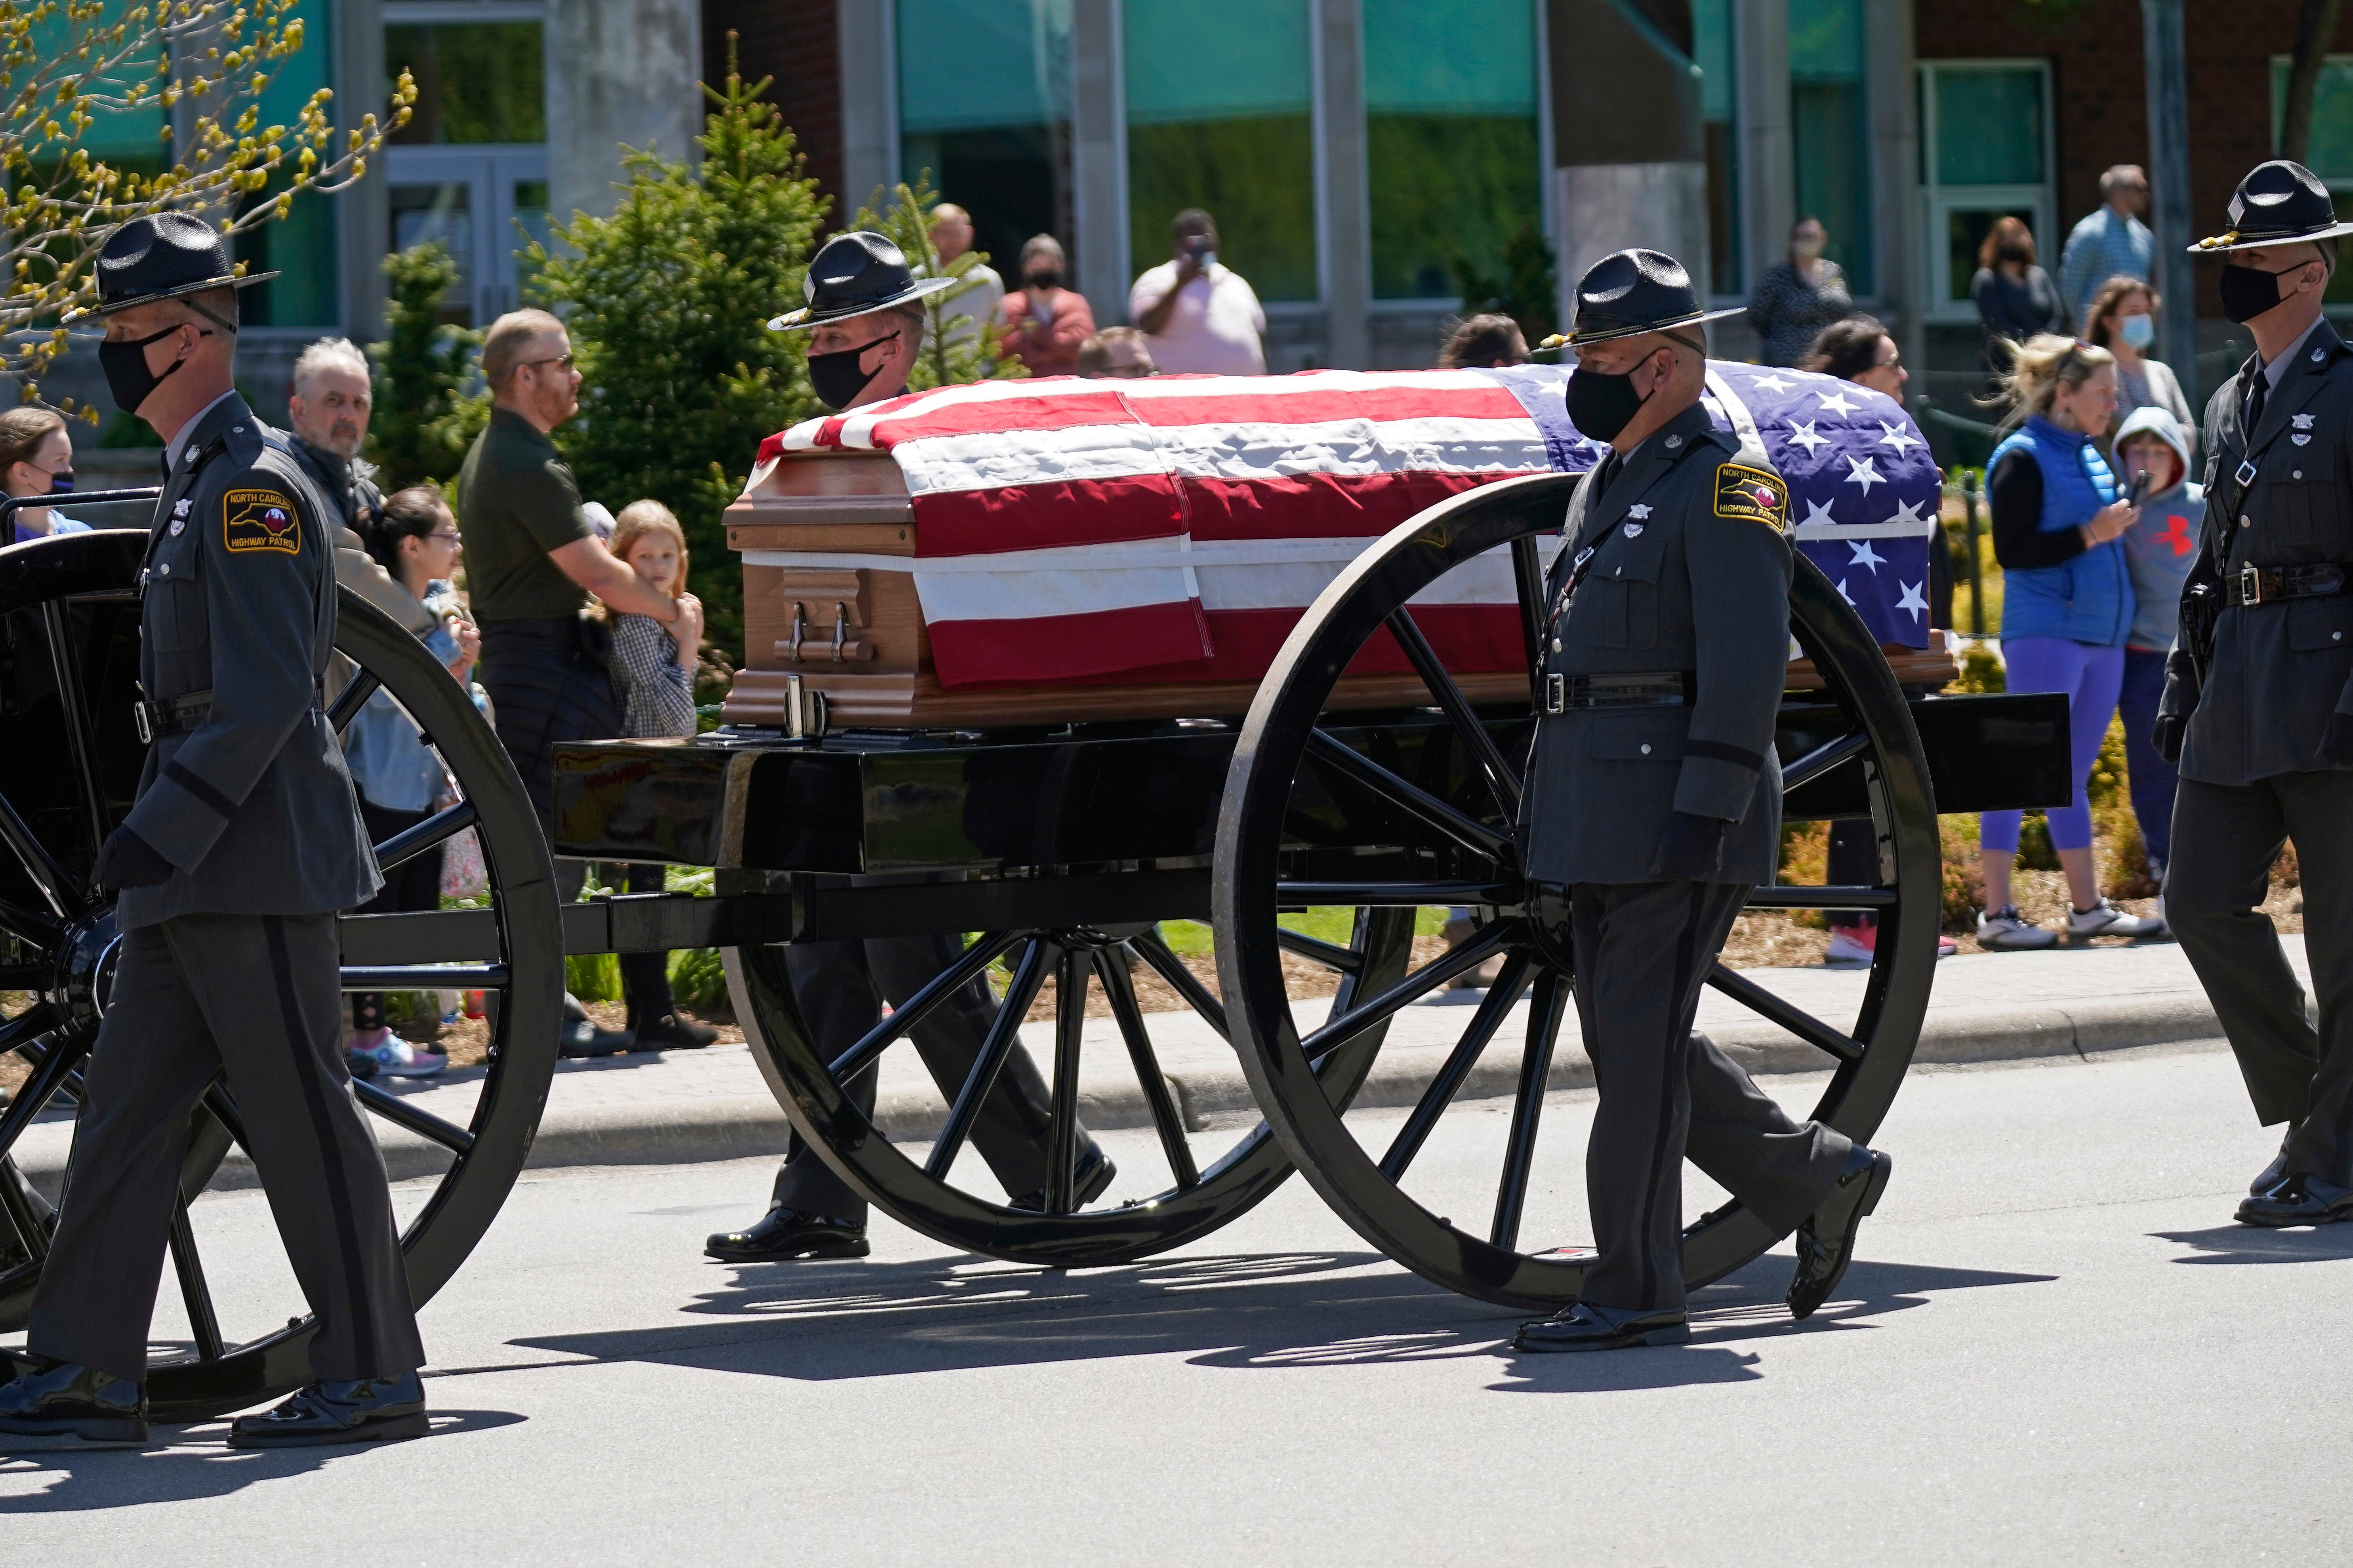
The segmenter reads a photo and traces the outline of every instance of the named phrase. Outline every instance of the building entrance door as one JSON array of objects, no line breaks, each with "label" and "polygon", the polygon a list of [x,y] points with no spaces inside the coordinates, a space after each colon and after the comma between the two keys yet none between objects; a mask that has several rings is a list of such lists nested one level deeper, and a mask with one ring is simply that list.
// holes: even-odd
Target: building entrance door
[{"label": "building entrance door", "polygon": [[396,250],[436,239],[448,250],[459,269],[459,281],[443,300],[442,319],[454,325],[480,327],[520,305],[529,269],[521,251],[548,234],[547,155],[544,146],[415,145],[385,148],[392,244]]}]

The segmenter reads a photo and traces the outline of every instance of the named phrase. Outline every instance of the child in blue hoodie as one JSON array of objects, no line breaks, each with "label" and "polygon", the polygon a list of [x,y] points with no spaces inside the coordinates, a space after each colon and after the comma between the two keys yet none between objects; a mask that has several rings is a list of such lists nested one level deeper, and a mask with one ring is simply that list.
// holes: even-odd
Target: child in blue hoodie
[{"label": "child in blue hoodie", "polygon": [[2128,634],[2119,707],[2126,741],[2129,789],[2152,876],[2161,881],[2169,852],[2170,823],[2179,772],[2154,749],[2150,737],[2163,689],[2166,658],[2176,642],[2182,586],[2195,560],[2205,509],[2202,487],[2189,480],[2190,450],[2188,438],[2171,412],[2147,405],[2133,412],[2120,426],[2112,442],[2116,468],[2127,486],[2143,472],[2150,476],[2147,493],[2123,539],[2137,608]]}]

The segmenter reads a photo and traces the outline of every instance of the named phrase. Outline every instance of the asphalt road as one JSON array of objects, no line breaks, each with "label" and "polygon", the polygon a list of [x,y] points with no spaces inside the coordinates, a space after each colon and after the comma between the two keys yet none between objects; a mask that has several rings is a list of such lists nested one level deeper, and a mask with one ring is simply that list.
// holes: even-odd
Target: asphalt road
[{"label": "asphalt road", "polygon": [[[1916,1074],[1880,1137],[1897,1171],[1840,1300],[1797,1328],[1778,1305],[1788,1262],[1778,1253],[1701,1295],[1694,1344],[1588,1357],[1514,1357],[1506,1345],[1516,1315],[1438,1291],[1375,1256],[1298,1184],[1205,1245],[1139,1267],[1058,1274],[956,1257],[886,1223],[869,1262],[727,1268],[697,1257],[702,1234],[757,1212],[767,1172],[750,1163],[548,1174],[527,1179],[464,1274],[425,1313],[437,1435],[385,1449],[233,1455],[205,1427],[147,1452],[0,1459],[0,1540],[17,1563],[2315,1563],[2346,1559],[2353,1228],[2268,1234],[2232,1226],[2234,1194],[2270,1154],[2227,1055],[2208,1048]],[[281,1269],[259,1195],[232,1193],[197,1206],[217,1292],[262,1310]],[[1526,1236],[1583,1234],[1577,1155],[1591,1098],[1557,1095]],[[1490,1192],[1506,1112],[1498,1103],[1452,1117],[1420,1163],[1434,1191]],[[1110,1134],[1120,1159],[1149,1159],[1148,1134]],[[1808,1079],[1770,1080],[1802,1104]]]}]

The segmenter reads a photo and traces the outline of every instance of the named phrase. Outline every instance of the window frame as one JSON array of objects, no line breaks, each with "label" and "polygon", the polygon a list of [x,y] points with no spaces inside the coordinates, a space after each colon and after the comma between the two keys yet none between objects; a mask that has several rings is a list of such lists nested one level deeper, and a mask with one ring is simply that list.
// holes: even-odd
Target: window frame
[{"label": "window frame", "polygon": [[[1915,63],[1920,125],[1920,197],[1924,224],[1919,267],[1923,320],[1933,324],[1967,324],[1978,320],[1974,302],[1967,297],[1955,300],[1945,296],[1946,235],[1948,217],[1954,211],[2000,207],[2027,207],[2036,214],[2033,226],[2041,249],[2037,262],[2055,277],[2063,237],[2057,234],[2055,104],[2052,62],[2044,57],[1923,58]],[[2033,70],[2040,79],[2042,123],[2042,179],[2039,184],[1946,184],[1938,180],[1937,78],[1946,74],[1982,74]]]},{"label": "window frame", "polygon": [[[2284,102],[2279,95],[2282,68],[2293,68],[2293,56],[2275,52],[2268,57],[2266,68],[2267,84],[2273,96],[2267,107],[2269,117],[2269,156],[2280,157],[2281,132],[2284,128]],[[2313,171],[2337,201],[2341,216],[2345,210],[2341,197],[2353,193],[2353,173],[2335,179],[2317,170]],[[2353,300],[2324,302],[2324,313],[2332,320],[2339,321],[2353,318]],[[2323,56],[2324,68],[2330,65],[2353,66],[2353,53],[2330,52]]]}]

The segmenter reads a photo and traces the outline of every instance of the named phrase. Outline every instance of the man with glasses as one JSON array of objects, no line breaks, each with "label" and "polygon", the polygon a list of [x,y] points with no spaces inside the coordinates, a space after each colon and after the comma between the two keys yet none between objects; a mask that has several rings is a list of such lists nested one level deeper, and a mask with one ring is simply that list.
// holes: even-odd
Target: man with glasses
[{"label": "man with glasses", "polygon": [[1138,379],[1157,374],[1157,366],[1152,354],[1148,337],[1134,327],[1116,326],[1095,331],[1082,343],[1077,353],[1076,374],[1082,378]]},{"label": "man with glasses", "polygon": [[[470,605],[483,640],[482,680],[493,704],[495,724],[546,830],[553,826],[553,751],[556,742],[618,736],[623,727],[607,672],[587,641],[581,616],[592,594],[613,610],[671,623],[681,612],[670,596],[649,586],[608,551],[583,513],[578,488],[549,436],[578,411],[579,375],[564,323],[544,310],[526,310],[499,317],[486,334],[480,363],[494,403],[490,422],[470,448],[459,473],[458,515],[465,534]],[[572,1056],[616,1055],[634,1043],[628,1032],[602,1030],[568,997],[563,1050]],[[578,889],[585,864],[559,863],[559,883]]]}]

